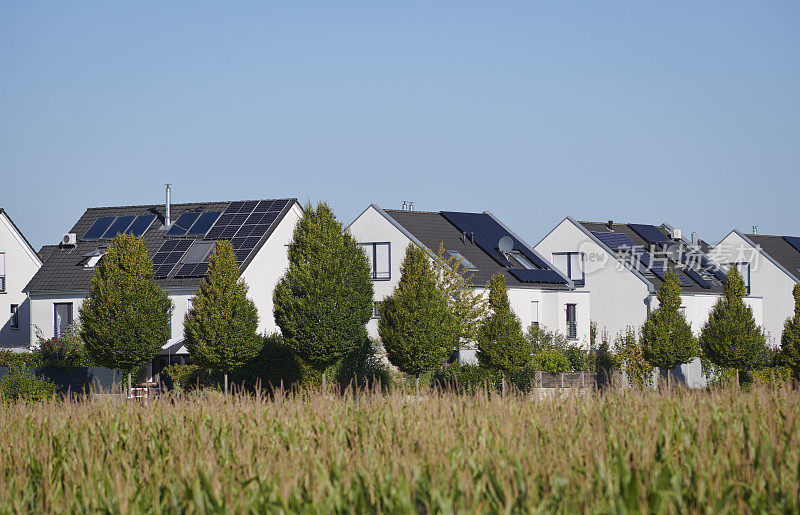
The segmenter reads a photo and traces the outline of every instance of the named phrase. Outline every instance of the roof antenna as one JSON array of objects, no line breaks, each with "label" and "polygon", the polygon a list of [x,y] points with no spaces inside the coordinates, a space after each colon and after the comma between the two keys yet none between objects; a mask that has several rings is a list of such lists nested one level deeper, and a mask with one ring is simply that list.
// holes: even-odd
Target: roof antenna
[{"label": "roof antenna", "polygon": [[170,184],[166,184],[166,204],[165,221],[164,226],[168,228],[171,224],[171,191]]}]

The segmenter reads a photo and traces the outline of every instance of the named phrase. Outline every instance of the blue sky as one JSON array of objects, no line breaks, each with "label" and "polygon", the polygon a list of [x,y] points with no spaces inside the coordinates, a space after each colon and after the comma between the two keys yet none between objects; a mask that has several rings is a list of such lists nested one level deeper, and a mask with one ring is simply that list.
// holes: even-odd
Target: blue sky
[{"label": "blue sky", "polygon": [[797,204],[800,181],[800,2],[320,2],[103,2],[2,2],[0,12],[0,201],[35,246],[56,242],[88,206],[162,203],[164,182],[172,182],[174,202],[283,197],[329,201],[343,222],[348,223],[371,202],[394,208],[411,199],[419,210],[492,211],[534,245],[562,218],[669,223],[715,242],[733,227],[775,234],[800,234]]}]

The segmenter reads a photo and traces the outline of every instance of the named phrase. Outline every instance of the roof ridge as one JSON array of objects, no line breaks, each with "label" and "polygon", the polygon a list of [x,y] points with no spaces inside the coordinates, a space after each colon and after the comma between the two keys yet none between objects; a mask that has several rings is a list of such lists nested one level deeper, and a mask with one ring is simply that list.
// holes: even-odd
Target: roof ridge
[{"label": "roof ridge", "polygon": [[751,234],[743,233],[745,236],[750,237],[766,237],[777,238],[781,238],[781,239],[787,236],[792,237],[791,235],[782,235],[762,234]]},{"label": "roof ridge", "polygon": [[[215,204],[224,203],[260,201],[269,200],[269,201],[282,200],[297,200],[297,197],[285,197],[279,198],[274,198],[251,199],[233,200],[218,200],[195,202],[185,202],[171,203],[170,206],[194,205]],[[115,209],[130,208],[153,207],[165,206],[164,202],[156,204],[144,204],[128,205],[106,206],[95,206],[86,208],[87,210],[94,209]]]}]

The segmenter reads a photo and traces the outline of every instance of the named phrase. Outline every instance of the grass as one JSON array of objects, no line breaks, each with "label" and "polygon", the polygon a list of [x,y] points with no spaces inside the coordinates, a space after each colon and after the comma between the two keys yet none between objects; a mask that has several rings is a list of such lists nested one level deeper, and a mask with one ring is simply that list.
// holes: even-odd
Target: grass
[{"label": "grass", "polygon": [[429,395],[414,398],[397,393],[336,396],[305,393],[272,399],[204,394],[148,402],[54,401],[30,405],[6,404],[0,425],[4,438],[0,450],[0,511],[88,512],[267,512],[454,512],[722,512],[757,511],[781,513],[800,511],[800,396],[796,390],[754,388],[750,391],[647,393],[627,391],[532,400],[523,396]]}]

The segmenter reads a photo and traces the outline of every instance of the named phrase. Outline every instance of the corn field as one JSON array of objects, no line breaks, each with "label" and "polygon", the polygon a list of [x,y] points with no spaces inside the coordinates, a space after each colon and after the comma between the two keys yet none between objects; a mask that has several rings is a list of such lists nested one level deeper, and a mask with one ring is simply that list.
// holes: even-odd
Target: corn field
[{"label": "corn field", "polygon": [[539,399],[523,396],[428,394],[418,397],[370,392],[342,395],[312,393],[278,394],[273,398],[208,393],[140,402],[112,402],[99,399],[6,404],[0,422],[3,439],[0,450],[0,512],[10,512],[415,512],[710,512],[757,511],[783,513],[800,511],[800,394],[791,388],[755,389],[746,392],[735,389],[716,391],[570,393]]}]

